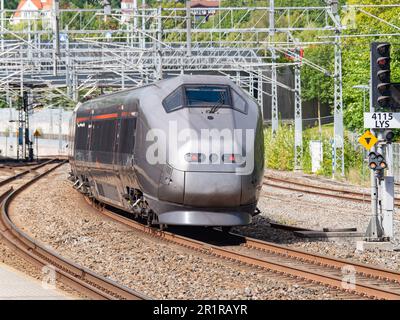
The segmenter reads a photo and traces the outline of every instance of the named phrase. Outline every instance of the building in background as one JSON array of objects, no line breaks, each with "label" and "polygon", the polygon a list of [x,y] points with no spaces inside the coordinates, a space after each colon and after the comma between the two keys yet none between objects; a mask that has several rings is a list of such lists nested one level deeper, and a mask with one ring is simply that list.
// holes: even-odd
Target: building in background
[{"label": "building in background", "polygon": [[132,14],[133,14],[134,8],[137,8],[137,0],[121,0],[121,20],[124,24],[125,23],[129,21]]},{"label": "building in background", "polygon": [[204,19],[205,17],[205,21],[207,21],[209,16],[214,15],[216,12],[215,8],[216,9],[220,7],[220,1],[218,0],[192,0],[191,3],[191,8],[196,9],[194,10],[195,14],[195,16],[198,20],[199,18]]},{"label": "building in background", "polygon": [[25,21],[31,19],[36,19],[41,16],[45,20],[49,19],[51,15],[51,10],[53,7],[53,0],[21,0],[17,8],[16,12],[11,19],[11,24],[18,24]]}]

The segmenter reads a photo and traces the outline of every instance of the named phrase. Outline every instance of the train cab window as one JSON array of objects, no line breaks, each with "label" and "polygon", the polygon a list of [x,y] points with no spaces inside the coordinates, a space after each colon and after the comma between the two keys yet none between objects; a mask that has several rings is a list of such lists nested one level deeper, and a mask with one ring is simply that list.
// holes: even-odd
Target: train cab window
[{"label": "train cab window", "polygon": [[234,90],[231,90],[232,93],[233,107],[236,110],[243,113],[247,113],[247,104],[245,100]]},{"label": "train cab window", "polygon": [[163,101],[163,105],[167,113],[183,108],[209,108],[211,112],[215,112],[221,108],[230,108],[243,113],[247,113],[247,103],[240,95],[228,86],[222,85],[186,85],[177,89]]},{"label": "train cab window", "polygon": [[183,97],[182,88],[180,87],[171,94],[166,98],[164,99],[163,104],[164,107],[167,112],[171,112],[179,109],[183,107]]}]

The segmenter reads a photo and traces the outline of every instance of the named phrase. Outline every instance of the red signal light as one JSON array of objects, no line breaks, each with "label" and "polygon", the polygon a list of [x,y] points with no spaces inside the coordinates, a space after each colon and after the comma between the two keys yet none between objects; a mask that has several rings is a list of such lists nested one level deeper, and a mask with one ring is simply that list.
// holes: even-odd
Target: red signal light
[{"label": "red signal light", "polygon": [[388,57],[381,57],[377,59],[377,63],[380,67],[382,69],[388,69],[390,64],[390,58]]}]

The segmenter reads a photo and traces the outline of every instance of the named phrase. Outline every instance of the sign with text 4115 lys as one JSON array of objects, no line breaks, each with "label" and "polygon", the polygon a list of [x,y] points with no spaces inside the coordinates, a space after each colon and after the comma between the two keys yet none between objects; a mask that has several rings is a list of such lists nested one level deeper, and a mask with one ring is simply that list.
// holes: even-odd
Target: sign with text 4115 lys
[{"label": "sign with text 4115 lys", "polygon": [[364,113],[364,128],[379,129],[387,129],[400,128],[400,113],[396,112],[397,113],[391,112],[367,112],[369,113]]}]

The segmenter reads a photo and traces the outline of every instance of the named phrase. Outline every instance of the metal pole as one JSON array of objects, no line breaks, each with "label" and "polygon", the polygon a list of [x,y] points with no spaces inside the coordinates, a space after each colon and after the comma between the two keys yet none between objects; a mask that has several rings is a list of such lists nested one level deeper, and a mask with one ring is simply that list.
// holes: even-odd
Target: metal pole
[{"label": "metal pole", "polygon": [[69,44],[68,25],[66,28],[65,48],[66,60],[66,64],[65,68],[66,72],[66,77],[67,93],[68,97],[72,98],[72,94],[73,88],[72,90],[71,71],[71,60]]},{"label": "metal pole", "polygon": [[[369,225],[366,232],[366,236],[367,240],[375,240],[381,237],[383,233],[382,227],[378,215],[378,203],[379,199],[378,194],[379,190],[378,189],[378,180],[376,176],[374,171],[371,170],[371,217]],[[372,97],[372,87],[370,84],[370,113],[375,111],[374,103]],[[376,152],[378,151],[376,146],[373,146],[371,149],[372,152]],[[371,133],[375,135],[375,130],[371,129]],[[372,67],[371,70],[371,80],[373,76],[372,73]],[[372,58],[372,51],[371,53],[371,60]],[[379,135],[378,138],[379,140]]]},{"label": "metal pole", "polygon": [[138,6],[137,1],[139,0],[133,0],[133,16],[134,14],[133,21],[133,29],[134,39],[132,39],[132,46],[135,41],[136,44],[136,39],[138,39]]},{"label": "metal pole", "polygon": [[1,16],[0,15],[1,22],[1,50],[4,51],[4,35],[5,19],[4,4],[4,0],[1,0],[0,4]]},{"label": "metal pole", "polygon": [[28,59],[31,60],[32,60],[32,35],[31,18],[29,18],[28,21],[28,44],[27,48],[28,52]]},{"label": "metal pole", "polygon": [[157,64],[156,69],[157,73],[156,75],[157,79],[162,79],[163,77],[162,64],[162,6],[161,2],[160,2],[158,10],[157,29],[157,40],[156,44],[157,56]]},{"label": "metal pole", "polygon": [[262,71],[263,70],[259,69],[257,74],[258,76],[258,86],[257,90],[258,94],[257,99],[261,109],[261,113],[263,122],[264,124],[264,116],[263,99],[263,84]]},{"label": "metal pole", "polygon": [[59,109],[59,130],[58,134],[59,142],[59,155],[61,155],[62,151],[62,110],[63,112],[62,107],[60,104]]},{"label": "metal pole", "polygon": [[334,86],[334,128],[335,150],[336,165],[337,169],[341,171],[341,176],[344,176],[345,172],[344,157],[344,138],[343,115],[342,82],[342,62],[341,41],[340,36],[341,32],[340,25],[340,17],[337,10],[337,1],[332,1],[332,11],[335,16],[337,25],[335,40],[335,63]]},{"label": "metal pole", "polygon": [[146,39],[145,35],[146,25],[146,18],[145,16],[146,12],[145,8],[146,4],[146,1],[144,0],[142,0],[142,31],[141,35],[142,39],[142,49],[144,50],[146,46]]},{"label": "metal pole", "polygon": [[295,163],[294,170],[301,170],[302,168],[303,145],[302,132],[302,111],[301,88],[301,75],[300,62],[298,62],[295,67]]},{"label": "metal pole", "polygon": [[[271,110],[272,110],[271,114],[272,130],[275,134],[278,129],[278,101],[277,82],[276,55],[276,51],[274,47],[270,48],[272,62],[271,71]],[[269,17],[270,39],[270,43],[273,43],[275,32],[275,13],[274,0],[270,0]]]},{"label": "metal pole", "polygon": [[394,235],[393,224],[394,202],[394,171],[393,164],[394,166],[393,157],[393,146],[391,142],[386,145],[386,152],[385,157],[388,167],[387,174],[384,178],[383,182],[381,195],[382,213],[382,219],[383,237],[387,239],[391,239]]},{"label": "metal pole", "polygon": [[187,55],[189,58],[192,54],[192,42],[191,27],[192,22],[191,17],[191,1],[186,1],[186,25],[187,33],[186,31],[187,41]]},{"label": "metal pole", "polygon": [[72,65],[71,69],[72,71],[72,84],[73,96],[73,100],[76,104],[78,102],[79,98],[79,80],[75,65]]},{"label": "metal pole", "polygon": [[58,70],[57,72],[58,60],[60,56],[60,49],[59,28],[59,0],[55,0],[53,4],[53,42],[54,46],[53,55],[53,75],[57,77]]}]

